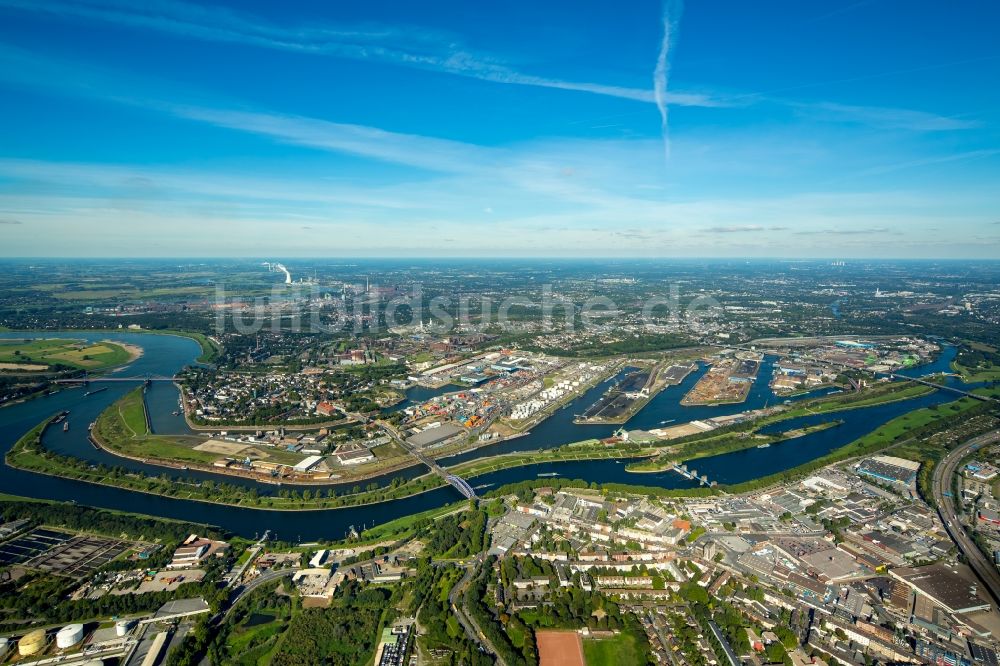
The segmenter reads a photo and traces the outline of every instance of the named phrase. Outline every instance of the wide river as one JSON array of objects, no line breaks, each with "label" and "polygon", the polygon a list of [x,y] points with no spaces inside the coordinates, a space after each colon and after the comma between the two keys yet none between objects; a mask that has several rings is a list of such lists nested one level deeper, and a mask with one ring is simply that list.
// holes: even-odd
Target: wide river
[{"label": "wide river", "polygon": [[[297,512],[257,510],[168,498],[21,471],[0,464],[0,490],[14,495],[63,501],[213,524],[251,538],[269,528],[279,539],[299,541],[342,538],[351,526],[370,526],[462,499],[451,485],[412,497],[359,507]],[[691,465],[714,482],[735,483],[775,473],[812,460],[859,437],[908,410],[956,399],[952,394],[939,392],[914,400],[842,412],[819,420],[844,419],[845,424],[763,449],[756,448],[697,460]],[[110,382],[90,386],[109,389],[86,397],[82,388],[68,389],[50,396],[0,408],[0,453],[4,454],[20,436],[45,419],[62,410],[69,410],[70,431],[50,428],[44,441],[47,448],[87,460],[158,474],[179,472],[119,458],[94,448],[87,439],[87,424],[136,384]],[[171,376],[194,361],[201,351],[196,341],[176,336],[118,332],[18,332],[0,332],[0,338],[57,337],[92,340],[116,340],[141,346],[145,354],[113,376]],[[745,404],[714,407],[682,407],[678,401],[705,371],[704,367],[688,376],[682,384],[665,389],[627,423],[628,429],[645,429],[738,412],[780,402],[767,387],[774,358],[767,358]],[[470,482],[477,488],[488,488],[554,473],[565,478],[679,488],[693,485],[676,473],[636,474],[625,472],[626,461],[587,461],[532,465],[475,477]],[[529,435],[442,460],[445,465],[503,452],[535,450],[613,433],[615,426],[575,425],[571,421],[606,390],[607,382],[591,389],[532,430]],[[160,433],[188,433],[183,418],[172,414],[178,407],[178,392],[170,382],[154,382],[146,394],[153,430]],[[948,347],[933,363],[909,371],[913,376],[947,371],[955,349]],[[382,485],[395,476],[412,477],[425,472],[418,466],[374,480]],[[784,423],[783,430],[817,421],[811,416]],[[190,471],[182,473],[189,478],[218,480],[220,476]],[[410,399],[426,399],[432,392],[414,388]],[[275,492],[271,484],[256,484],[261,494]],[[228,482],[250,484],[255,481],[224,477]]]}]

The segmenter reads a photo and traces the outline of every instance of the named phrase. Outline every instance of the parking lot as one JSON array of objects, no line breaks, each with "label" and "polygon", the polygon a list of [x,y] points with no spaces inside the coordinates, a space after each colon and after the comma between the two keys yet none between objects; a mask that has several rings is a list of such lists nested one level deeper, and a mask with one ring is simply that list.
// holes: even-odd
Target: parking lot
[{"label": "parking lot", "polygon": [[205,577],[205,571],[201,569],[185,569],[160,572],[148,577],[134,590],[127,590],[122,592],[140,594],[152,592],[175,591],[182,583],[199,582]]}]

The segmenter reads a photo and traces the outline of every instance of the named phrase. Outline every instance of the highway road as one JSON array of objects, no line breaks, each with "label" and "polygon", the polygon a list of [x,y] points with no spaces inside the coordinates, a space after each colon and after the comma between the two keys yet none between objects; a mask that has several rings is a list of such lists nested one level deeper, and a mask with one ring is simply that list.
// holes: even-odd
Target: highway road
[{"label": "highway road", "polygon": [[954,449],[935,466],[932,482],[932,493],[945,528],[991,596],[995,607],[1000,607],[1000,571],[979,549],[966,532],[957,515],[954,499],[951,495],[952,479],[961,462],[965,458],[976,448],[1000,440],[1000,431],[993,431],[968,441]]}]

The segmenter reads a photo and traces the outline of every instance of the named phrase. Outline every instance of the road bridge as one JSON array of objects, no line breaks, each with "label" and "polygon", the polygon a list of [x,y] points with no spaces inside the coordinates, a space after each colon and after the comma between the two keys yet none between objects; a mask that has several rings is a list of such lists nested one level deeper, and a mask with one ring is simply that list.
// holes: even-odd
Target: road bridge
[{"label": "road bridge", "polygon": [[464,496],[468,499],[474,500],[478,498],[473,488],[461,477],[450,473],[439,465],[432,459],[425,455],[407,441],[393,424],[380,420],[376,423],[398,444],[409,454],[432,471],[458,490]]},{"label": "road bridge", "polygon": [[70,378],[54,380],[53,383],[60,384],[81,384],[96,383],[119,382],[138,382],[142,383],[153,382],[172,382],[176,381],[176,377],[156,376],[150,376],[110,377],[102,377],[92,378],[84,376],[82,377]]},{"label": "road bridge", "polygon": [[908,380],[913,382],[953,393],[985,402],[996,402],[997,400],[991,396],[981,395],[955,387],[943,385],[932,382],[919,378],[914,378],[902,375],[888,374],[887,376],[893,380],[898,379]]},{"label": "road bridge", "polygon": [[459,476],[450,474],[445,477],[445,479],[448,483],[455,487],[468,499],[473,500],[477,499],[474,489],[463,479]]},{"label": "road bridge", "polygon": [[674,463],[671,469],[683,477],[697,482],[703,486],[711,486],[714,482],[709,481],[706,475],[699,477],[696,470],[692,469],[688,469],[686,464],[684,465]]}]

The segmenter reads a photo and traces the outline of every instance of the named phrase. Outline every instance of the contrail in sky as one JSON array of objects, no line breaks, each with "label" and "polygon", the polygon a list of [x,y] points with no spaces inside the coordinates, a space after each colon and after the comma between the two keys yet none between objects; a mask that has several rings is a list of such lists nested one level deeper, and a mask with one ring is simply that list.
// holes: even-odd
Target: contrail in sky
[{"label": "contrail in sky", "polygon": [[661,117],[661,131],[663,139],[665,156],[669,159],[670,151],[668,124],[669,112],[667,102],[667,90],[669,78],[670,58],[670,51],[673,45],[683,8],[681,0],[665,0],[662,13],[663,35],[653,75],[654,89],[654,99]]}]

